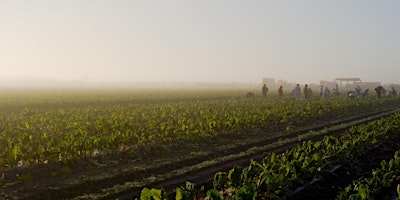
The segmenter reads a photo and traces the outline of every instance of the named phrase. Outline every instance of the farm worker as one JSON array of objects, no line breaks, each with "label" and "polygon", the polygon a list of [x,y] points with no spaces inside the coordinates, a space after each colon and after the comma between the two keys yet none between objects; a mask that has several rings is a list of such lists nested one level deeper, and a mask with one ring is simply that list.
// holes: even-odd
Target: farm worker
[{"label": "farm worker", "polygon": [[323,97],[323,91],[324,89],[322,85],[321,84],[319,92],[321,97]]},{"label": "farm worker", "polygon": [[329,94],[329,89],[326,85],[323,91],[323,96],[324,98],[328,98]]},{"label": "farm worker", "polygon": [[299,84],[297,84],[293,91],[295,96],[296,96],[296,99],[299,100],[301,99],[301,90]]},{"label": "farm worker", "polygon": [[313,96],[313,92],[311,88],[308,88],[308,93],[309,97]]},{"label": "farm worker", "polygon": [[349,93],[348,91],[348,97],[352,99],[357,99],[358,98],[358,94],[354,91],[350,91]]},{"label": "farm worker", "polygon": [[369,92],[369,88],[367,88],[361,95],[363,98],[367,96]]},{"label": "farm worker", "polygon": [[334,96],[339,96],[339,88],[337,84],[336,85],[334,89],[333,87],[333,92]]},{"label": "farm worker", "polygon": [[277,91],[278,97],[282,97],[283,95],[283,91],[282,86],[280,86]]},{"label": "farm worker", "polygon": [[268,88],[265,83],[262,88],[262,95],[265,99],[267,96]]},{"label": "farm worker", "polygon": [[390,92],[392,96],[396,96],[397,94],[397,92],[394,87],[392,87]]},{"label": "farm worker", "polygon": [[358,84],[357,87],[356,86],[355,90],[359,95],[361,92],[361,88]]},{"label": "farm worker", "polygon": [[385,93],[387,91],[381,86],[379,86],[375,88],[375,92],[376,92],[378,98],[381,98],[382,93]]},{"label": "farm worker", "polygon": [[306,83],[303,89],[304,97],[305,99],[309,99],[310,95],[308,86]]}]

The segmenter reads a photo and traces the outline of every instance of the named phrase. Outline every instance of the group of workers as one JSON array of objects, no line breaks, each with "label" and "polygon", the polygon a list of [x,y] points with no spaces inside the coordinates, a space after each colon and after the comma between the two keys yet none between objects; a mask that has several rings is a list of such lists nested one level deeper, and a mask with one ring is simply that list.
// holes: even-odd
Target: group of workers
[{"label": "group of workers", "polygon": [[[388,92],[385,91],[387,90],[383,87],[379,85],[374,89],[376,93],[377,97],[378,98],[382,98],[382,95],[386,94],[386,97],[390,98],[393,97],[397,96],[397,92],[394,87],[391,87],[390,91]],[[369,88],[365,89],[365,90],[363,93],[360,86],[358,86],[354,89],[355,90],[348,93],[349,98],[358,98],[359,96],[363,97],[367,96],[369,92]]]},{"label": "group of workers", "polygon": [[[290,93],[290,95],[295,96],[297,100],[303,99],[301,94],[303,91],[304,99],[309,99],[313,94],[312,88],[308,87],[308,84],[304,84],[306,85],[301,89],[299,84],[297,84]],[[328,97],[330,92],[328,87],[322,87],[321,85],[320,93],[321,97],[327,98]],[[262,88],[262,95],[265,99],[267,96],[268,90],[269,90],[265,83]],[[281,86],[277,89],[277,93],[278,97],[283,97],[283,87]]]},{"label": "group of workers", "polygon": [[381,95],[386,93],[387,98],[388,97],[394,97],[398,95],[397,92],[394,87],[391,87],[391,90],[388,92],[387,93],[386,92],[385,88],[381,87],[383,86],[379,86],[375,88],[376,93],[378,98],[380,98],[383,96]]},{"label": "group of workers", "polygon": [[[298,83],[292,90],[289,95],[295,96],[297,100],[303,99],[301,94],[303,90],[303,93],[304,99],[309,99],[313,94],[313,92],[311,88],[306,84],[304,86],[302,91],[300,87],[300,86]],[[362,91],[361,87],[357,86],[354,90],[347,93],[347,94],[349,98],[354,98],[363,97],[367,96],[369,92],[369,88],[364,91]],[[325,99],[329,97],[330,93],[329,87],[325,86],[325,87],[321,85],[319,91],[320,97],[324,98]],[[382,98],[382,94],[386,93],[385,87],[379,86],[375,88],[375,92],[376,92],[378,98]],[[387,97],[392,97],[397,96],[397,92],[394,87],[391,87],[391,90],[387,93]],[[265,83],[262,88],[262,95],[265,99],[267,96],[268,90],[269,90]],[[333,96],[339,96],[339,93],[340,94],[338,85],[336,85],[333,89]],[[277,93],[278,97],[283,97],[283,87],[279,86],[278,90],[277,88]]]}]

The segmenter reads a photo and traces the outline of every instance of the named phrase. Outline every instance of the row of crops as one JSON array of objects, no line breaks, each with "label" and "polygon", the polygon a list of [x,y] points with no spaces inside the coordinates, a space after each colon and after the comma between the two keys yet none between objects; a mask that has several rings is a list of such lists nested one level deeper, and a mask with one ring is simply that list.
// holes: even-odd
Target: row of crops
[{"label": "row of crops", "polygon": [[363,177],[352,182],[352,184],[347,186],[344,191],[340,192],[337,198],[342,200],[353,199],[377,199],[383,191],[396,188],[397,198],[395,199],[400,199],[400,155],[399,157],[400,151],[396,151],[393,158],[390,161],[382,160],[380,168],[374,169],[371,173],[371,177]]},{"label": "row of crops", "polygon": [[[252,160],[250,165],[246,167],[235,166],[228,172],[220,172],[216,173],[213,183],[213,189],[205,190],[188,181],[185,186],[177,187],[175,199],[199,199],[203,198],[214,199],[283,199],[292,197],[302,190],[308,185],[317,183],[324,175],[333,173],[344,165],[348,165],[355,160],[366,155],[370,150],[375,148],[385,141],[389,141],[400,136],[398,132],[400,129],[400,114],[398,113],[389,118],[379,120],[352,128],[341,137],[326,136],[323,140],[315,142],[308,141],[279,155],[273,154],[266,157],[260,162]],[[336,199],[379,199],[380,195],[384,190],[397,188],[397,198],[400,198],[400,161],[399,152],[396,152],[393,159],[389,161],[382,160],[380,168],[373,170],[372,177],[365,178],[363,177],[354,181],[341,192],[338,192]],[[140,199],[169,199],[164,190],[160,189],[153,189],[143,188]]]},{"label": "row of crops", "polygon": [[248,130],[258,127],[270,128],[283,127],[288,127],[307,121],[332,118],[341,115],[351,115],[364,110],[378,110],[386,105],[398,103],[398,99],[382,99],[368,98],[354,101],[347,98],[335,98],[328,101],[316,98],[308,101],[297,101],[291,98],[277,99],[243,99],[243,92],[231,90],[225,91],[214,90],[210,91],[199,90],[195,91],[133,91],[125,90],[73,91],[33,91],[20,93],[16,92],[0,92],[0,145],[3,149],[0,153],[0,167],[6,167],[27,166],[35,164],[73,160],[90,157],[117,154],[123,152],[134,153],[138,151],[149,151],[150,147],[160,145],[170,146],[185,142],[194,141],[206,137],[213,137],[223,134]]}]

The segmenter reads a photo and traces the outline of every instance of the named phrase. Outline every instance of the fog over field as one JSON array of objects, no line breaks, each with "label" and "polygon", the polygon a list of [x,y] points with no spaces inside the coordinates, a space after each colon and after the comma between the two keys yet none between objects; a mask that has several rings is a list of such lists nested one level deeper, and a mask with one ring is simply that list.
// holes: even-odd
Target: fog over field
[{"label": "fog over field", "polygon": [[366,82],[380,82],[384,84],[400,84],[400,19],[400,1],[391,0],[385,1],[266,1],[231,1],[227,0],[215,1],[111,1],[102,0],[74,1],[22,0],[22,1],[0,1],[0,87],[46,87],[129,86],[136,85],[147,86],[207,84],[225,85],[234,84],[245,85],[260,84],[263,78],[273,78],[302,84],[309,83],[317,84],[322,80],[332,81],[336,78],[349,78],[356,77]]}]

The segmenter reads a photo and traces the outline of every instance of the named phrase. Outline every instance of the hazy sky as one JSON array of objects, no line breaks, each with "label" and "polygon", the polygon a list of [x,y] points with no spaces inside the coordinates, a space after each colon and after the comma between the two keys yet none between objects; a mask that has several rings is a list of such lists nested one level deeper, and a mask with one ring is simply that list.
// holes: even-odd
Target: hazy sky
[{"label": "hazy sky", "polygon": [[1,0],[0,5],[0,79],[25,78],[42,78],[60,80],[85,80],[110,82],[119,81],[206,81],[229,82],[260,82],[263,77],[270,77],[302,83],[317,83],[321,80],[332,80],[339,77],[358,77],[365,81],[377,81],[400,84],[400,0],[357,0],[352,1],[346,0],[325,1],[317,0],[292,1],[244,0],[142,0],[138,1],[132,0],[66,0],[62,1],[46,0]]}]

